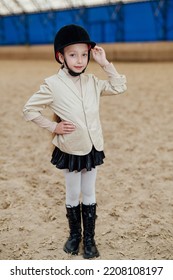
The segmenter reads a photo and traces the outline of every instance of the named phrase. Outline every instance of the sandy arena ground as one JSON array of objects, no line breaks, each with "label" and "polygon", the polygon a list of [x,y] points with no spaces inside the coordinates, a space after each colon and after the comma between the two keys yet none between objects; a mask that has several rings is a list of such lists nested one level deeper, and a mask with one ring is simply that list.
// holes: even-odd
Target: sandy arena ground
[{"label": "sandy arena ground", "polygon": [[[96,240],[100,254],[100,259],[110,260],[115,259],[173,259],[173,119],[173,63],[159,63],[115,63],[117,70],[121,73],[126,74],[128,81],[128,90],[125,94],[113,97],[103,97],[101,101],[101,116],[105,141],[105,164],[99,167],[97,181],[97,213]],[[68,235],[68,227],[65,215],[65,191],[63,173],[50,164],[51,152],[51,134],[35,125],[24,121],[22,113],[23,106],[30,96],[38,89],[44,78],[55,73],[58,65],[53,61],[14,61],[2,60],[0,64],[1,115],[0,160],[1,167],[0,174],[0,260],[9,260],[36,259],[41,260],[82,259],[82,245],[78,256],[70,256],[63,252],[62,247]],[[98,77],[105,78],[102,70],[91,61],[88,71],[93,71]],[[50,111],[45,111],[46,115],[51,116]]]}]

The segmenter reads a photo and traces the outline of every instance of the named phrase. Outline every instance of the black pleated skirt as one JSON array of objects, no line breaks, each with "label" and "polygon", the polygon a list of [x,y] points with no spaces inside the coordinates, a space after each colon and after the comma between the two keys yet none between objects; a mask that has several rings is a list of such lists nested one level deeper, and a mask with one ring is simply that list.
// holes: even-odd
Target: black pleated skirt
[{"label": "black pleated skirt", "polygon": [[93,168],[104,163],[103,160],[105,157],[105,155],[103,151],[97,151],[93,145],[91,152],[86,155],[78,156],[80,155],[74,155],[63,152],[57,147],[56,146],[52,154],[52,156],[51,163],[57,167],[59,169],[67,169],[71,172],[75,171],[79,172],[83,169],[85,169],[88,171],[89,171]]}]

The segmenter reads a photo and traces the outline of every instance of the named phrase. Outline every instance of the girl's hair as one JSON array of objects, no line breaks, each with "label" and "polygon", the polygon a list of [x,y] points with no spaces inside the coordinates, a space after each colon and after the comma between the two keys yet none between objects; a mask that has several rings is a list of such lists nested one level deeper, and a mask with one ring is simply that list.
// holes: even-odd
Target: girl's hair
[{"label": "girl's hair", "polygon": [[[62,121],[61,120],[59,116],[54,113],[53,114],[52,119],[53,121],[58,123]],[[52,133],[52,139],[55,137],[56,133]],[[52,148],[52,150],[56,147],[53,145]]]},{"label": "girl's hair", "polygon": [[54,113],[53,116],[53,121],[58,122],[58,124],[61,120],[59,116]]},{"label": "girl's hair", "polygon": [[[54,113],[53,114],[52,121],[53,119],[53,121],[58,123],[62,121],[61,120],[59,116]],[[56,134],[54,133],[53,134],[52,133],[53,139]]]}]

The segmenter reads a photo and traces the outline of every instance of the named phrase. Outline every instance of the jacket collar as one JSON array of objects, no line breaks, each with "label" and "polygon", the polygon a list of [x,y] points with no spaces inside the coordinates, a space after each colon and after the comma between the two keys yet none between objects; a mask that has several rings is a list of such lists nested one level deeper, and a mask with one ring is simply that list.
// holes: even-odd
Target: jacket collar
[{"label": "jacket collar", "polygon": [[[58,76],[66,85],[67,86],[72,90],[79,99],[82,99],[81,95],[80,95],[78,90],[73,81],[61,68],[58,72]],[[83,74],[81,74],[80,77],[81,81],[82,95],[83,96],[84,96],[86,89],[86,81],[87,79],[85,75]]]}]

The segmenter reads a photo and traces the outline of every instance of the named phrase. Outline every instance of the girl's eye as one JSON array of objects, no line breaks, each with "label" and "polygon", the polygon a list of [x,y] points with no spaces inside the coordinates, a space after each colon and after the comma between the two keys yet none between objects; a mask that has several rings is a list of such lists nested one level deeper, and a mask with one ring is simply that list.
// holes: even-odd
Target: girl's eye
[{"label": "girl's eye", "polygon": [[[77,55],[72,53],[71,52],[70,57],[75,57]],[[85,53],[81,56],[86,57],[89,55],[86,53]]]}]

